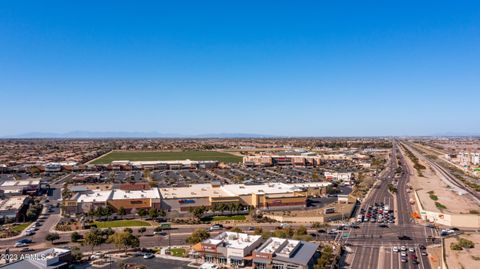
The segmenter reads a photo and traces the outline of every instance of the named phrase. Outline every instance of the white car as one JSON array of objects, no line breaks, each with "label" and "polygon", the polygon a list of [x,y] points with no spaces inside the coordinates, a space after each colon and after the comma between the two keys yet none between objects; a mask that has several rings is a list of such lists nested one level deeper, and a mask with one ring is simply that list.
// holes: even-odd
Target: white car
[{"label": "white car", "polygon": [[92,260],[94,260],[98,259],[103,258],[104,255],[102,253],[98,252],[90,256],[91,261]]},{"label": "white car", "polygon": [[410,253],[411,251],[412,253],[416,251],[415,250],[413,247],[411,247],[408,249]]},{"label": "white car", "polygon": [[392,249],[393,252],[398,252],[399,251],[398,247],[394,246]]},{"label": "white car", "polygon": [[400,255],[403,257],[406,257],[407,255],[408,254],[404,251],[401,251]]},{"label": "white car", "polygon": [[400,249],[402,251],[406,251],[406,247],[405,246],[401,246]]},{"label": "white car", "polygon": [[156,256],[152,253],[145,253],[143,256],[144,259],[149,259],[154,257]]},{"label": "white car", "polygon": [[29,245],[27,243],[17,242],[16,242],[14,246],[17,247],[24,247]]},{"label": "white car", "polygon": [[203,264],[198,268],[203,269],[217,269],[219,268],[218,265],[210,263],[205,263]]}]

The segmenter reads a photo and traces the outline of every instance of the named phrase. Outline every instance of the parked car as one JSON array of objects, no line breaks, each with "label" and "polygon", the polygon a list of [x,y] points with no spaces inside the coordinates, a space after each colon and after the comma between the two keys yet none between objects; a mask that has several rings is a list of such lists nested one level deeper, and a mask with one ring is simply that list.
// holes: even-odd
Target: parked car
[{"label": "parked car", "polygon": [[150,259],[155,257],[156,256],[152,253],[145,253],[143,256],[144,259]]},{"label": "parked car", "polygon": [[90,259],[94,260],[99,259],[104,257],[104,254],[99,252],[95,252],[97,253],[91,255],[90,258]]},{"label": "parked car", "polygon": [[29,245],[27,243],[17,242],[16,242],[14,246],[17,247],[25,247]]}]

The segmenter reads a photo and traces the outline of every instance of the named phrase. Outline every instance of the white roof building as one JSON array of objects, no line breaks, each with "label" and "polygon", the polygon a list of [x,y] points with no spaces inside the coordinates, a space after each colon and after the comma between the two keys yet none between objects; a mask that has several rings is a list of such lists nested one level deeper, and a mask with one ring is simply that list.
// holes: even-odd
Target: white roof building
[{"label": "white roof building", "polygon": [[104,203],[108,201],[111,198],[112,194],[112,190],[107,190],[109,191],[93,191],[85,193],[80,194],[77,199],[78,202],[87,203],[96,203],[96,202],[100,203]]},{"label": "white roof building", "polygon": [[153,189],[145,190],[126,190],[116,189],[112,190],[112,193],[111,200],[132,199],[140,199],[145,198],[156,199],[160,199],[160,194],[158,188],[151,188]]}]

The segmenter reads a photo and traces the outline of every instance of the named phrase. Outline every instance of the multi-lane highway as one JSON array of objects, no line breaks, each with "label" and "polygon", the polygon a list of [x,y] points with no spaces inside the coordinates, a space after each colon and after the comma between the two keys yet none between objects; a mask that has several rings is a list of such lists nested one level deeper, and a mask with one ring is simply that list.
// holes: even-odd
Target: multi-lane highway
[{"label": "multi-lane highway", "polygon": [[[376,204],[383,203],[390,206],[395,212],[396,219],[394,224],[389,224],[388,227],[381,227],[376,223],[367,222],[360,225],[360,229],[350,229],[347,235],[342,236],[342,242],[347,250],[347,254],[342,260],[340,267],[347,268],[430,268],[430,264],[427,256],[422,256],[419,246],[428,244],[427,237],[435,237],[435,230],[416,224],[412,218],[412,212],[407,191],[407,184],[410,172],[401,153],[398,149],[397,143],[394,143],[390,159],[385,172],[381,174],[379,181],[374,187],[369,195],[361,205],[365,209]],[[400,247],[405,246],[406,248],[413,247],[419,264],[414,264],[410,257],[411,253],[408,253],[407,262],[402,262],[400,252],[394,252],[392,247]],[[388,191],[388,185],[395,182],[397,182],[397,192],[395,196]],[[395,178],[395,171],[400,163],[403,172],[400,177]],[[400,240],[398,236],[407,236],[411,240]],[[397,155],[400,162],[397,162]]]}]

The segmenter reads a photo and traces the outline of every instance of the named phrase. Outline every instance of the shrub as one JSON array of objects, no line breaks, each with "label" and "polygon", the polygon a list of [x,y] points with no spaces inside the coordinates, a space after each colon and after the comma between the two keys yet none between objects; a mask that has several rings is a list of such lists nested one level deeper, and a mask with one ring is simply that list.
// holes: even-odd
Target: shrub
[{"label": "shrub", "polygon": [[458,244],[463,248],[474,248],[475,244],[470,240],[464,238],[460,238]]},{"label": "shrub", "polygon": [[455,251],[459,251],[463,249],[462,248],[458,243],[453,243],[453,241],[450,245],[450,249]]}]

